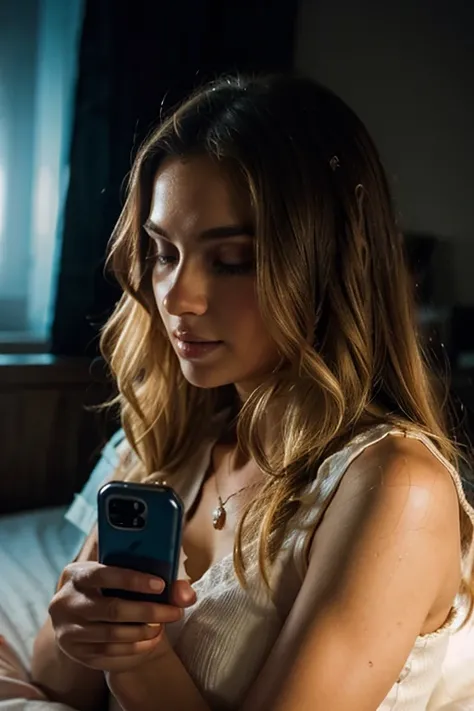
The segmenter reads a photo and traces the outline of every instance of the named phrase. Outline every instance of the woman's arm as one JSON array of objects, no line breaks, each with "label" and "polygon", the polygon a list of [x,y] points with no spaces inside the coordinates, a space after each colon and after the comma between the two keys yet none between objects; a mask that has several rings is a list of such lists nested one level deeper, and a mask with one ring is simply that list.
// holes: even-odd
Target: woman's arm
[{"label": "woman's arm", "polygon": [[51,701],[60,702],[80,711],[102,711],[106,706],[107,687],[105,681],[103,672],[90,669],[73,661],[60,650],[56,643],[51,621],[49,617],[35,640],[32,664],[32,682],[40,688]]},{"label": "woman's arm", "polygon": [[[32,682],[42,689],[51,701],[61,702],[81,711],[102,711],[106,707],[107,687],[103,672],[90,669],[74,661],[64,654],[56,643],[55,636],[49,615],[35,641],[32,662]],[[86,541],[77,559],[79,561],[97,560],[97,537],[95,529]]]},{"label": "woman's arm", "polygon": [[107,674],[108,684],[112,693],[124,711],[181,711],[211,711],[178,656],[171,650],[158,658],[151,658],[150,662],[128,672],[112,672]]}]

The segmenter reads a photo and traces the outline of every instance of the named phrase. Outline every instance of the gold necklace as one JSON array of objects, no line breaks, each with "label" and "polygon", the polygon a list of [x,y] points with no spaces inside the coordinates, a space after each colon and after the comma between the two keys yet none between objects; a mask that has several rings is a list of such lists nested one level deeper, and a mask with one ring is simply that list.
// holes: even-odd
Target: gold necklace
[{"label": "gold necklace", "polygon": [[[221,530],[225,526],[227,515],[225,508],[225,506],[230,499],[236,496],[246,489],[257,485],[258,481],[252,484],[248,484],[237,491],[230,495],[223,501],[219,493],[217,482],[217,473],[216,471],[215,480],[216,491],[218,500],[218,505],[213,512],[213,527],[217,530]],[[228,473],[230,476],[231,464],[231,452],[228,457],[229,464],[228,467]]]}]

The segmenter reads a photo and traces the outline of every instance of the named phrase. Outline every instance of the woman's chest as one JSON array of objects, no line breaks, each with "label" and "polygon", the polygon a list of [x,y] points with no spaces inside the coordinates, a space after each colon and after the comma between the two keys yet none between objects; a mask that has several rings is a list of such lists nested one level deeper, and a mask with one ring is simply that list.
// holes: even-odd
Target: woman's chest
[{"label": "woman's chest", "polygon": [[200,580],[193,585],[197,595],[197,603],[186,611],[183,620],[167,626],[167,631],[170,642],[197,686],[212,708],[231,710],[239,706],[269,655],[282,627],[283,620],[272,601],[262,591],[242,588],[235,576],[232,553],[208,569]]},{"label": "woman's chest", "polygon": [[218,483],[216,474],[212,473],[205,481],[194,504],[188,512],[184,526],[182,544],[185,561],[186,574],[192,582],[198,581],[208,569],[233,552],[239,516],[249,501],[250,491],[244,488],[240,490],[242,480],[234,480],[229,487],[225,479]]},{"label": "woman's chest", "polygon": [[183,532],[182,545],[185,562],[186,573],[192,583],[198,581],[209,568],[232,552],[234,539],[233,517],[229,516],[224,530],[216,530],[213,525],[213,516],[218,503],[215,491],[214,477],[210,477],[205,483],[196,502],[188,513]]},{"label": "woman's chest", "polygon": [[243,589],[235,575],[232,552],[209,568],[193,586],[197,595],[197,603],[187,610],[182,620],[167,626],[169,640],[199,689],[212,708],[230,710],[239,707],[269,656],[300,588],[300,582],[291,563],[291,555],[289,550],[275,566],[271,591],[267,590],[258,572],[258,566],[254,563],[248,570],[247,587]]}]

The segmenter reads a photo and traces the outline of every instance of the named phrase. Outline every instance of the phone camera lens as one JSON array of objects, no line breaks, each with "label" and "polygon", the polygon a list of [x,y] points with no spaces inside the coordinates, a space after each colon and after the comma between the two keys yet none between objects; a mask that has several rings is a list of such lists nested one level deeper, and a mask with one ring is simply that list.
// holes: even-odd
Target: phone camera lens
[{"label": "phone camera lens", "polygon": [[145,527],[146,506],[142,501],[131,498],[123,497],[113,497],[108,502],[108,515],[110,523],[117,528],[125,528],[139,530]]}]

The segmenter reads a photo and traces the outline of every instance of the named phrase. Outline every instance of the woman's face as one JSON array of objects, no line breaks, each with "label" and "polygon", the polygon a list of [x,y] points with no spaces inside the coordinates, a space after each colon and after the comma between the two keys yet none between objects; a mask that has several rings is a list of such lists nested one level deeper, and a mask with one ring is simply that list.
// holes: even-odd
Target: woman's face
[{"label": "woman's face", "polygon": [[223,169],[208,157],[199,156],[183,160],[175,158],[165,161],[155,179],[150,213],[145,228],[152,241],[152,284],[157,307],[186,379],[195,386],[207,388],[234,383],[242,396],[248,394],[278,362],[277,350],[262,321],[257,301],[254,256],[253,218],[250,202],[236,191]]}]

